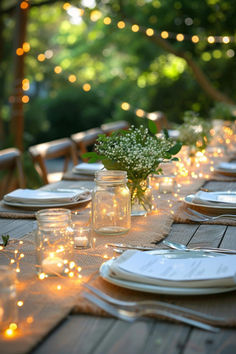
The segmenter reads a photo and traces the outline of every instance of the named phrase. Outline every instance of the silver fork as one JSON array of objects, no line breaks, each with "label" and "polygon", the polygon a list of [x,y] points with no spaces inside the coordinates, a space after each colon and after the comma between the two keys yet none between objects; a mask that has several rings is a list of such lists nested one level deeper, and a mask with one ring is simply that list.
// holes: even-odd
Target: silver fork
[{"label": "silver fork", "polygon": [[228,218],[232,219],[236,221],[236,215],[234,214],[223,214],[215,216],[212,216],[200,213],[192,209],[188,209],[188,213],[187,211],[184,212],[187,216],[192,217],[192,220],[197,221],[205,221],[216,220],[220,218]]},{"label": "silver fork", "polygon": [[133,310],[129,309],[125,309],[119,308],[104,301],[86,292],[83,292],[82,296],[102,309],[115,317],[125,321],[132,322],[136,321],[138,319],[147,315],[157,315],[162,316],[166,318],[175,320],[192,326],[216,333],[220,331],[220,329],[202,322],[185,317],[181,315],[172,313],[165,310],[159,309],[145,309],[143,308],[139,309],[137,308]]},{"label": "silver fork", "polygon": [[154,300],[132,301],[125,301],[119,300],[110,296],[86,283],[82,285],[98,296],[111,304],[119,306],[126,307],[130,309],[143,308],[147,309],[162,308],[169,310],[174,310],[179,312],[184,315],[188,315],[193,316],[197,319],[201,320],[205,320],[213,324],[221,324],[225,323],[226,319],[222,317],[217,317],[197,312],[191,309],[176,305],[160,301]]}]

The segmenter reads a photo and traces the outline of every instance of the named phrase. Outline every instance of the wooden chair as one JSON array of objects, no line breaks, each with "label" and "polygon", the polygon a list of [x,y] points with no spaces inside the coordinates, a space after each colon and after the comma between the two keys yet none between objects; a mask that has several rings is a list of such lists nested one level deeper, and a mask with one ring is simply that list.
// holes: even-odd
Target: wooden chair
[{"label": "wooden chair", "polygon": [[[55,140],[32,146],[29,148],[29,152],[33,160],[36,169],[39,174],[42,178],[45,184],[51,183],[61,179],[62,175],[67,171],[70,160],[72,160],[74,166],[78,163],[75,147],[72,141],[68,138],[61,139]],[[46,160],[54,159],[60,157],[64,157],[64,163],[63,170],[58,173],[49,173],[46,166]]]},{"label": "wooden chair", "polygon": [[118,121],[107,123],[101,125],[102,132],[107,135],[111,135],[112,133],[113,132],[118,130],[123,129],[125,130],[129,128],[129,123],[127,121],[121,120],[119,121]]},{"label": "wooden chair", "polygon": [[159,111],[155,111],[157,112],[152,112],[147,114],[147,118],[155,122],[155,123],[157,127],[159,133],[163,128],[168,128],[168,123],[166,115],[163,112]]},{"label": "wooden chair", "polygon": [[76,134],[71,135],[71,138],[75,145],[77,150],[78,155],[81,160],[85,162],[89,160],[87,159],[82,157],[83,154],[87,152],[88,152],[88,148],[91,147],[92,148],[95,142],[98,137],[98,135],[103,133],[101,129],[99,128],[93,128],[88,130],[76,133]]},{"label": "wooden chair", "polygon": [[25,188],[25,181],[22,163],[21,156],[21,152],[16,148],[9,148],[0,151],[0,167],[1,173],[0,196],[1,198],[7,193],[17,188]]}]

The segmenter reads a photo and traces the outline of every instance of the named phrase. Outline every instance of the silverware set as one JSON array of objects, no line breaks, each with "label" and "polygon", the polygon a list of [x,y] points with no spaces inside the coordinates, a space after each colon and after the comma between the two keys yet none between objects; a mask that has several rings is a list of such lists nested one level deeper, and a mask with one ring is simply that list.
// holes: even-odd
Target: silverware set
[{"label": "silverware set", "polygon": [[122,301],[112,297],[97,289],[88,284],[84,283],[83,286],[93,293],[83,292],[82,295],[86,299],[113,316],[124,321],[133,322],[148,315],[155,315],[163,317],[167,319],[174,320],[205,330],[212,332],[219,332],[219,328],[214,326],[226,324],[226,319],[222,317],[217,317],[198,312],[188,308],[160,301],[151,300],[141,301]]}]

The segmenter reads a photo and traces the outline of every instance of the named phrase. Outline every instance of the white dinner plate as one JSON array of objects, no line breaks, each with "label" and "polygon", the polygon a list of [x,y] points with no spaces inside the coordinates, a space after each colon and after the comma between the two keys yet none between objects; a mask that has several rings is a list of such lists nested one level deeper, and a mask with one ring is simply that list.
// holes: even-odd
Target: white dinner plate
[{"label": "white dinner plate", "polygon": [[[193,207],[205,208],[210,210],[221,211],[221,210],[226,211],[232,211],[232,213],[236,213],[236,207],[230,206],[230,204],[228,205],[223,205],[220,203],[217,204],[217,201],[214,205],[213,202],[211,206],[211,204],[207,204],[195,203],[193,202],[195,195],[189,195],[184,198],[184,201],[188,206]],[[224,195],[228,192],[210,192],[213,194],[220,195],[220,194]],[[230,194],[236,195],[236,192],[230,192]]]},{"label": "white dinner plate", "polygon": [[53,203],[47,202],[49,203],[41,204],[43,203],[37,204],[38,203],[32,204],[26,204],[14,202],[11,202],[3,200],[4,204],[14,207],[26,209],[32,209],[37,210],[35,209],[54,208],[72,208],[78,206],[83,207],[81,206],[85,206],[91,199],[91,196],[85,199],[82,199],[78,201],[69,202]]},{"label": "white dinner plate", "polygon": [[[109,268],[112,263],[115,259],[111,259],[102,264],[100,268],[100,276],[106,281],[112,284],[125,288],[138,291],[158,294],[175,295],[202,295],[222,293],[236,290],[236,286],[234,287],[223,287],[197,288],[173,287],[169,287],[154,285],[132,281],[124,280],[116,278],[110,276],[109,272]],[[192,257],[196,257],[200,254],[196,251],[180,252],[182,251],[177,252],[174,250],[163,250],[163,252],[157,251],[146,251],[149,253],[156,253],[165,255],[169,257],[180,257],[185,258],[190,256]],[[201,254],[207,257],[214,257],[219,256],[219,254],[206,252],[201,252]]]},{"label": "white dinner plate", "polygon": [[221,174],[228,176],[235,177],[236,177],[236,173],[235,170],[226,169],[217,167],[215,167],[215,172]]}]

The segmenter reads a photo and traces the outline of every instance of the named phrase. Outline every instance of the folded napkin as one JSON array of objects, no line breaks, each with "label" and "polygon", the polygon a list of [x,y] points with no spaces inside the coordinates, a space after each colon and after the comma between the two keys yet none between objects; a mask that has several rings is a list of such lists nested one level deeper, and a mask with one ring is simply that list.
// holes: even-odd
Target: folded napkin
[{"label": "folded napkin", "polygon": [[193,257],[189,254],[172,257],[169,255],[157,255],[139,251],[132,250],[128,250],[119,257],[113,260],[109,267],[109,275],[114,278],[159,286],[195,288],[198,287],[202,288],[217,287],[229,287],[236,286],[236,256],[228,255],[218,255],[214,257],[208,257],[195,253]]},{"label": "folded napkin", "polygon": [[236,207],[236,193],[227,192],[223,191],[213,192],[208,192],[200,191],[195,194],[193,199],[192,200],[193,203],[202,204],[202,205],[223,206],[232,207],[232,208]]},{"label": "folded napkin", "polygon": [[219,169],[223,171],[234,172],[236,173],[236,163],[230,162],[224,162],[220,163],[217,167],[217,169]]},{"label": "folded napkin", "polygon": [[74,167],[74,172],[77,173],[91,175],[95,175],[95,172],[104,168],[104,165],[101,163],[80,163]]},{"label": "folded napkin", "polygon": [[51,191],[47,191],[36,189],[37,190],[27,189],[18,189],[4,196],[3,200],[9,203],[15,203],[28,204],[28,205],[32,204],[36,204],[38,205],[48,203],[53,204],[74,202],[86,199],[90,196],[89,190],[79,189],[75,191],[67,192]]}]

